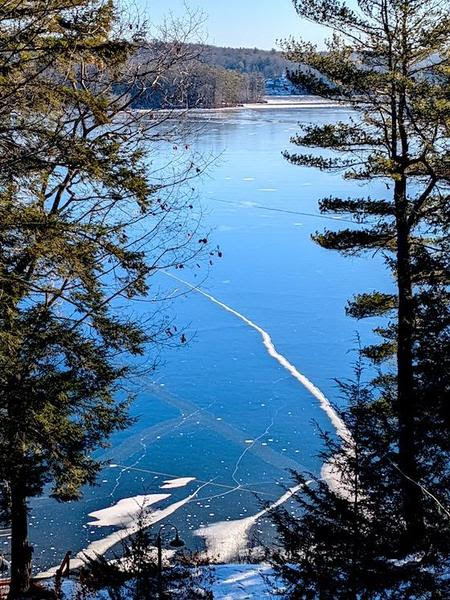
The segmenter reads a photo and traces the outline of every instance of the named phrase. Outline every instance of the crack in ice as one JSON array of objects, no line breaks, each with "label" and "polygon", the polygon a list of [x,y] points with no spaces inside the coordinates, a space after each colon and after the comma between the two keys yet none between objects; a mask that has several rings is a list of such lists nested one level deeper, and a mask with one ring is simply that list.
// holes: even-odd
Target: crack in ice
[{"label": "crack in ice", "polygon": [[275,420],[279,413],[285,406],[281,407],[278,407],[273,415],[272,415],[270,424],[266,428],[263,433],[258,436],[246,447],[238,458],[236,462],[234,470],[231,477],[236,484],[239,488],[242,484],[237,481],[236,476],[239,469],[240,465],[246,454],[254,448],[258,441],[262,439],[269,434],[272,427],[274,426]]},{"label": "crack in ice", "polygon": [[277,350],[269,333],[244,315],[219,300],[212,295],[184,280],[168,272],[164,272],[165,275],[181,283],[187,287],[203,296],[226,311],[232,314],[241,320],[248,326],[257,331],[261,336],[265,347],[269,355],[273,358],[307,389],[319,402],[320,407],[327,415],[339,436],[345,441],[350,443],[352,439],[350,432],[344,422],[328,399],[318,387],[303,374],[281,354]]},{"label": "crack in ice", "polygon": [[[115,480],[115,484],[110,494],[109,495],[111,498],[114,497],[115,493],[120,485],[121,480],[123,475],[126,471],[130,470],[130,467],[123,467]],[[143,452],[131,466],[132,468],[140,464],[141,461],[146,457],[147,453],[147,446],[144,441],[145,438],[141,438],[140,443],[144,450]]]}]

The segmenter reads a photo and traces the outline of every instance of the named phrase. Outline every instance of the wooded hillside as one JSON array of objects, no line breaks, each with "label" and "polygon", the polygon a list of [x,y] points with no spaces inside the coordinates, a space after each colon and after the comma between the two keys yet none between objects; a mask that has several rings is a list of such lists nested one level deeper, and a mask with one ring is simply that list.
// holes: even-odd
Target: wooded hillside
[{"label": "wooded hillside", "polygon": [[[265,94],[265,79],[260,73],[242,73],[220,67],[211,66],[195,59],[187,67],[187,73],[182,74],[178,69],[171,70],[155,85],[148,85],[144,93],[138,96],[133,104],[133,108],[211,108],[237,105],[252,102],[262,102]],[[183,86],[179,84],[183,78]]]},{"label": "wooded hillside", "polygon": [[[187,70],[188,76],[184,78],[184,85],[180,89],[179,82],[182,75],[174,69],[158,82],[157,86],[148,87],[134,104],[134,108],[210,108],[262,102],[267,91],[266,84],[283,80],[288,70],[294,67],[280,52],[246,48],[231,48],[206,45],[189,45],[189,55],[196,57],[189,64],[183,66],[185,75]],[[145,60],[145,53],[137,57],[137,61]]]},{"label": "wooded hillside", "polygon": [[242,73],[260,73],[266,79],[271,79],[281,77],[286,74],[286,70],[295,66],[284,58],[283,54],[275,50],[268,51],[255,48],[241,48],[219,47],[210,45],[198,46],[201,57],[201,61],[213,66],[224,67],[222,68],[238,71]]}]

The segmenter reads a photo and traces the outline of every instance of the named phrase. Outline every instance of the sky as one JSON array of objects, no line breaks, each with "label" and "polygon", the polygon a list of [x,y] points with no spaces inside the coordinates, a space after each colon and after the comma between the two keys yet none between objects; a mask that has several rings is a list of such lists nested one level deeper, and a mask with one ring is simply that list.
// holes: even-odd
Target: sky
[{"label": "sky", "polygon": [[295,11],[291,0],[134,0],[141,11],[145,13],[151,22],[156,23],[160,22],[171,12],[176,16],[181,16],[186,10],[186,5],[192,10],[198,10],[203,13],[205,20],[204,29],[206,36],[206,43],[222,46],[241,47],[257,47],[263,49],[279,48],[277,40],[284,39],[293,35],[314,42],[320,42],[324,37],[324,30],[318,26],[300,20]]}]

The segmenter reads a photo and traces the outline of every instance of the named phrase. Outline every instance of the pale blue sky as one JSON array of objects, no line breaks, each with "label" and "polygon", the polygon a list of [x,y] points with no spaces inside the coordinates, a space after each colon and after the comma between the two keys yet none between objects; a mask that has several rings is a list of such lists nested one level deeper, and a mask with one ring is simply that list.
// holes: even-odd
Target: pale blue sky
[{"label": "pale blue sky", "polygon": [[299,36],[311,41],[321,41],[324,36],[324,29],[306,22],[302,22],[298,17],[293,7],[291,0],[133,0],[152,22],[159,22],[170,12],[176,15],[183,15],[185,3],[192,9],[198,9],[205,14],[206,20],[204,28],[207,32],[207,42],[216,45],[238,47],[255,47],[266,49],[277,47],[277,39],[288,37],[292,35]]}]

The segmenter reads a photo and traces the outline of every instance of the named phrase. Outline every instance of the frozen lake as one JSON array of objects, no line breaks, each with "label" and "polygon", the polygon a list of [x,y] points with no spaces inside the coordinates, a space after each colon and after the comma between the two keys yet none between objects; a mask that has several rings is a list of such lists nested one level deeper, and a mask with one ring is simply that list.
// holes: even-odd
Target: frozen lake
[{"label": "frozen lake", "polygon": [[[345,316],[345,303],[353,293],[389,287],[389,282],[380,263],[371,259],[348,259],[317,247],[309,236],[318,229],[339,227],[339,221],[317,217],[317,199],[332,195],[359,196],[369,189],[335,176],[291,166],[280,156],[300,122],[332,122],[349,117],[344,109],[326,107],[290,108],[276,106],[269,108],[214,111],[195,115],[203,124],[196,150],[221,157],[200,184],[205,226],[225,254],[214,265],[200,289],[206,293],[190,292],[186,283],[166,278],[164,284],[182,293],[170,307],[178,324],[186,326],[189,345],[166,353],[154,378],[143,378],[133,412],[140,420],[130,429],[115,436],[112,447],[102,456],[112,464],[101,473],[98,487],[86,490],[84,501],[62,505],[44,497],[33,503],[31,536],[38,570],[56,564],[68,549],[77,552],[90,546],[104,551],[117,527],[109,526],[125,505],[130,515],[133,507],[125,503],[96,519],[88,514],[115,506],[119,501],[136,496],[149,496],[155,522],[168,517],[192,548],[203,548],[204,538],[198,535],[198,529],[207,525],[206,537],[217,542],[211,551],[224,554],[233,550],[229,542],[246,536],[270,539],[271,527],[261,514],[261,501],[279,502],[290,483],[287,468],[320,472],[318,427],[335,431],[315,388],[333,402],[340,402],[334,378],[351,377],[356,330],[365,342],[372,341],[371,322],[357,323]],[[190,283],[200,283],[189,270],[174,273]],[[311,383],[312,388],[293,373],[280,357]],[[269,335],[278,355],[274,356],[264,335]],[[134,309],[145,311],[145,304]]]}]

